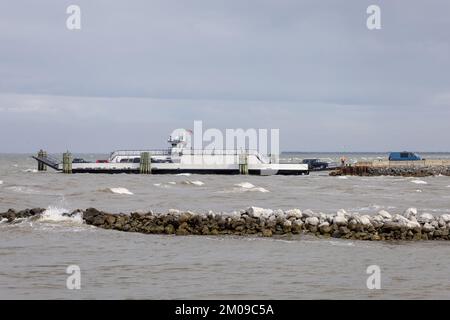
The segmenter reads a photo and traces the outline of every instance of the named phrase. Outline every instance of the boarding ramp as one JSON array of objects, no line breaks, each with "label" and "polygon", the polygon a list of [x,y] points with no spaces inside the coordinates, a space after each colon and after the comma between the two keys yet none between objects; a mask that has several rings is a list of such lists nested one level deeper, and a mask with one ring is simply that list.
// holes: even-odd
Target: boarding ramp
[{"label": "boarding ramp", "polygon": [[32,156],[32,158],[38,161],[38,163],[44,164],[44,165],[49,167],[55,170],[61,170],[60,167],[61,161],[54,157],[46,155],[46,156],[39,155],[37,156]]}]

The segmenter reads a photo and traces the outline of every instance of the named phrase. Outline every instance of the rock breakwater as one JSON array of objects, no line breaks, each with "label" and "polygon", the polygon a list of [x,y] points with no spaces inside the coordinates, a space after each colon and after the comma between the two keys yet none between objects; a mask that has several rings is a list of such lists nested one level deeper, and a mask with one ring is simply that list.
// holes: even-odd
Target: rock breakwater
[{"label": "rock breakwater", "polygon": [[[450,214],[445,214],[438,217],[428,213],[419,213],[416,208],[411,208],[400,214],[392,214],[383,210],[375,215],[363,215],[356,213],[349,213],[344,210],[340,210],[335,214],[326,214],[309,210],[302,211],[298,209],[284,211],[251,207],[240,212],[224,213],[209,212],[205,213],[196,213],[188,211],[170,210],[165,213],[145,213],[117,214],[107,213],[93,208],[64,213],[68,217],[81,215],[84,223],[104,229],[110,229],[127,232],[135,232],[147,234],[202,235],[254,235],[266,237],[305,233],[327,238],[341,238],[345,239],[378,241],[383,240],[450,240]],[[17,211],[11,209],[4,213],[0,213],[0,221],[8,223],[15,223],[18,219],[37,218],[45,214],[46,210],[37,208]]]},{"label": "rock breakwater", "polygon": [[356,166],[352,167],[347,167],[338,169],[330,172],[331,176],[353,175],[364,176],[392,176],[415,177],[422,177],[443,175],[446,176],[450,176],[450,167],[446,166],[442,166],[416,167],[412,166],[404,167],[363,167]]}]

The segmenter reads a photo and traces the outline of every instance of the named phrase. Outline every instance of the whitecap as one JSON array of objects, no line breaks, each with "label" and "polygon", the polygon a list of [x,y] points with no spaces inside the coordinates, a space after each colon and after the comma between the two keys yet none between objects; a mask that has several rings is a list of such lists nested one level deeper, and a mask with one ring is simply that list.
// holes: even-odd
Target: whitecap
[{"label": "whitecap", "polygon": [[81,213],[77,213],[73,216],[68,214],[69,210],[62,208],[55,207],[51,206],[49,206],[42,214],[40,217],[39,221],[44,222],[70,222],[78,224],[82,224],[83,222],[82,214]]},{"label": "whitecap", "polygon": [[423,191],[419,189],[415,191],[418,193],[422,193]]},{"label": "whitecap", "polygon": [[36,173],[39,171],[36,169],[25,169],[27,170],[23,170],[23,172],[28,173]]},{"label": "whitecap", "polygon": [[168,184],[172,185],[176,185],[176,182],[168,182]]},{"label": "whitecap", "polygon": [[179,174],[175,175],[177,176],[190,176],[193,174],[189,173],[181,173]]},{"label": "whitecap", "polygon": [[203,182],[198,180],[196,181],[185,180],[187,181],[183,181],[182,183],[186,185],[202,186],[206,183]]},{"label": "whitecap", "polygon": [[245,182],[237,184],[234,186],[240,187],[246,189],[250,189],[255,188],[255,185],[252,184],[248,182]]},{"label": "whitecap", "polygon": [[0,185],[4,184],[3,183],[2,179],[1,181],[0,179]]},{"label": "whitecap", "polygon": [[269,193],[270,191],[262,187],[258,187],[248,182],[244,182],[242,183],[237,184],[233,185],[236,187],[229,191],[224,191],[224,193],[237,193],[250,192],[254,192]]},{"label": "whitecap", "polygon": [[338,176],[338,179],[346,180],[349,178],[346,176]]},{"label": "whitecap", "polygon": [[133,195],[133,193],[128,190],[128,189],[120,187],[115,187],[117,188],[109,188],[110,191],[115,194],[128,195]]},{"label": "whitecap", "polygon": [[12,186],[7,188],[7,189],[12,191],[14,192],[28,194],[36,194],[40,192],[38,191],[33,189],[25,186]]},{"label": "whitecap", "polygon": [[429,184],[425,181],[421,180],[412,180],[411,183],[420,184],[424,185]]}]

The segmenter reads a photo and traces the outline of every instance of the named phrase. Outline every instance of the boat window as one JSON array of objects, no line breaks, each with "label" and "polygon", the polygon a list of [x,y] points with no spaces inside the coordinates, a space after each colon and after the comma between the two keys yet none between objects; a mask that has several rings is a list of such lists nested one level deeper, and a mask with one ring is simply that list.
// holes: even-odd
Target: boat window
[{"label": "boat window", "polygon": [[402,158],[409,158],[409,153],[401,153],[400,156]]},{"label": "boat window", "polygon": [[134,158],[133,163],[140,163],[140,158]]}]

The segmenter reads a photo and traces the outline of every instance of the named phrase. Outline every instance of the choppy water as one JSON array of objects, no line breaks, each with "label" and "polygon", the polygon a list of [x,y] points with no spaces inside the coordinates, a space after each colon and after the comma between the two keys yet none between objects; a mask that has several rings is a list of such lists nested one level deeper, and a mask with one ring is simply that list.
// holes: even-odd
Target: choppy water
[{"label": "choppy water", "polygon": [[[117,212],[175,209],[229,211],[242,209],[252,205],[275,209],[301,208],[330,213],[342,208],[354,212],[373,213],[383,209],[396,213],[411,207],[435,214],[450,213],[450,177],[411,178],[391,177],[330,177],[325,173],[296,177],[262,177],[183,175],[65,175],[53,172],[37,173],[35,161],[24,155],[0,155],[0,212],[10,208],[53,207],[45,220],[23,222],[12,225],[0,224],[0,298],[133,298],[250,299],[254,298],[281,299],[316,298],[327,299],[356,298],[450,298],[450,243],[444,242],[378,243],[337,240],[325,240],[307,236],[278,239],[223,237],[184,237],[130,234],[96,229],[82,224],[79,219],[62,219],[58,212],[63,208],[68,210],[91,207]],[[66,290],[66,267],[73,264],[79,265],[82,272],[82,291]],[[370,265],[379,265],[382,270],[382,290],[374,292],[366,288],[366,268]],[[354,160],[381,157],[376,154],[353,154],[346,157]],[[294,160],[318,156],[310,154],[290,154],[283,157]],[[319,157],[340,158],[335,153]],[[449,153],[425,157],[450,157]],[[85,158],[102,158],[84,154]]]}]

